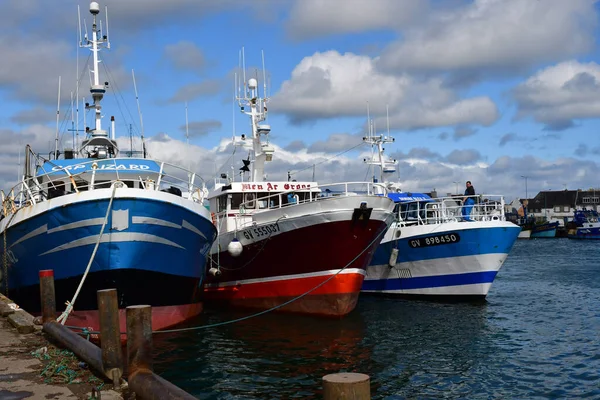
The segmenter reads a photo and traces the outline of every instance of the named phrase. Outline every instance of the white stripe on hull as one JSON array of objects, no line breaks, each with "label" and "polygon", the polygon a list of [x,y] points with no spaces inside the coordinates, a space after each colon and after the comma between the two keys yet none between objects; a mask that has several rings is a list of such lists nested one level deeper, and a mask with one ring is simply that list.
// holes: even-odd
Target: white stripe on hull
[{"label": "white stripe on hull", "polygon": [[[100,243],[132,242],[138,241],[139,242],[146,242],[162,244],[182,249],[185,248],[176,243],[158,236],[149,234],[124,232],[118,233],[105,233],[100,240]],[[39,255],[44,255],[56,252],[83,246],[95,244],[98,240],[99,234],[75,240],[45,252]]]},{"label": "white stripe on hull", "polygon": [[361,291],[364,293],[379,293],[404,295],[427,296],[486,296],[493,283],[481,283],[479,284],[474,284],[451,286],[446,286],[429,288],[425,288],[401,290],[391,290]]},{"label": "white stripe on hull", "polygon": [[450,275],[468,273],[491,271],[498,271],[506,259],[508,255],[507,253],[494,253],[456,257],[450,257],[408,262],[398,262],[395,267],[391,268],[387,264],[383,265],[369,266],[367,270],[366,280],[377,279],[398,278],[395,270],[401,271],[410,270],[410,277],[424,277]]},{"label": "white stripe on hull", "polygon": [[365,273],[364,269],[354,268],[347,268],[341,271],[338,269],[326,271],[320,271],[313,273],[298,274],[269,277],[254,279],[214,283],[210,284],[205,284],[205,287],[219,287],[234,286],[240,284],[247,284],[271,282],[286,280],[290,280],[325,276],[329,276],[337,274],[341,275],[346,274],[360,274],[364,275]]}]

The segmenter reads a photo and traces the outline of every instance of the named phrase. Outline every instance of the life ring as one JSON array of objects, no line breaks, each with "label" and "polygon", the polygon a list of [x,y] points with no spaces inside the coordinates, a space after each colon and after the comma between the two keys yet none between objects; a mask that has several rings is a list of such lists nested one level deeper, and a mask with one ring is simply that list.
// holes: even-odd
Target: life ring
[{"label": "life ring", "polygon": [[213,225],[217,226],[217,221],[216,214],[213,212],[211,212],[211,217]]}]

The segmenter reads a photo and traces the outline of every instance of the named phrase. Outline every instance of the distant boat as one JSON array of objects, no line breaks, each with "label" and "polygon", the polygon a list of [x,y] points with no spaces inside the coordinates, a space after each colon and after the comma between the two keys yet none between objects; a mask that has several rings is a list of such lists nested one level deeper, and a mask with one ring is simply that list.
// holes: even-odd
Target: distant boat
[{"label": "distant boat", "polygon": [[590,240],[596,240],[600,239],[600,221],[598,211],[584,209],[575,211],[573,221],[569,223],[567,237],[571,239]]},{"label": "distant boat", "polygon": [[2,285],[7,295],[21,307],[32,313],[40,312],[39,270],[54,269],[57,311],[66,310],[58,319],[67,325],[99,330],[97,290],[114,288],[118,291],[121,331],[125,330],[125,306],[147,304],[153,306],[152,327],[156,330],[173,326],[199,314],[202,309],[199,296],[209,250],[216,236],[216,229],[211,220],[210,213],[203,205],[202,191],[195,174],[182,168],[146,158],[126,158],[120,157],[113,124],[110,134],[102,128],[101,102],[106,89],[104,83],[100,84],[97,54],[101,45],[108,47],[108,32],[100,33],[96,16],[101,12],[97,2],[91,2],[90,9],[93,19],[91,40],[86,34],[81,45],[90,48],[93,54],[91,94],[94,103],[86,107],[95,113],[95,127],[89,130],[80,147],[63,151],[64,159],[58,159],[58,139],[53,158],[33,153],[27,145],[25,171],[21,182],[7,193],[1,192],[2,208],[0,212],[0,253],[2,257]]},{"label": "distant boat", "polygon": [[[272,160],[274,149],[268,142],[270,126],[263,123],[267,114],[266,97],[259,98],[256,79],[252,78],[244,86],[244,96],[239,99],[241,110],[250,117],[251,136],[241,138],[239,145],[246,143],[251,149],[252,159],[248,158],[241,169],[243,178],[246,172],[251,173],[251,179],[239,181],[228,180],[218,184],[208,197],[219,235],[211,251],[212,266],[207,277],[204,292],[206,301],[217,305],[260,310],[272,309],[283,312],[340,317],[352,311],[356,306],[366,269],[381,238],[393,219],[393,202],[387,197],[374,194],[374,185],[368,182],[319,185],[315,182],[275,181],[264,179],[265,162]],[[266,139],[266,143],[261,142],[261,136]]]},{"label": "distant boat", "polygon": [[559,227],[559,222],[552,222],[544,221],[546,222],[537,223],[533,225],[531,232],[531,238],[555,238],[557,233],[558,225]]},{"label": "distant boat", "polygon": [[518,239],[526,239],[549,238],[556,238],[557,230],[559,226],[559,222],[549,222],[547,221],[537,222],[534,217],[530,215],[526,221],[522,218],[518,218],[518,224],[521,228],[521,233],[520,231]]},{"label": "distant boat", "polygon": [[471,300],[485,298],[499,270],[503,264],[516,240],[521,229],[504,218],[504,199],[501,195],[490,196],[479,195],[470,215],[472,222],[462,222],[462,197],[433,198],[426,194],[400,191],[391,192],[400,185],[388,181],[388,176],[395,172],[395,160],[387,160],[384,155],[383,143],[394,141],[389,136],[375,135],[370,131],[365,141],[374,147],[376,159],[364,160],[370,164],[379,166],[381,173],[379,181],[390,190],[388,195],[396,204],[397,221],[392,224],[380,244],[370,265],[361,292],[366,293],[438,300]]}]

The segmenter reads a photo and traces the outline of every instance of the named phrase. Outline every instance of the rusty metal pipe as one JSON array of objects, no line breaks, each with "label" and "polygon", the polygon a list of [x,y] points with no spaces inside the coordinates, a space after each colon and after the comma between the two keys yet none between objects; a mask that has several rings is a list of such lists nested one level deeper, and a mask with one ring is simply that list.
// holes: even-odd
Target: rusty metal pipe
[{"label": "rusty metal pipe", "polygon": [[43,323],[43,331],[49,335],[62,347],[71,351],[81,360],[85,362],[93,369],[107,379],[112,380],[112,376],[106,376],[103,368],[102,359],[102,350],[98,347],[61,324],[54,321]]},{"label": "rusty metal pipe", "polygon": [[120,331],[118,301],[117,290],[114,289],[97,290],[97,298],[99,315],[101,348],[103,369],[104,373],[111,378],[116,389],[118,389],[120,380],[123,374],[123,361],[120,337]]},{"label": "rusty metal pipe", "polygon": [[130,374],[128,378],[128,384],[130,389],[136,394],[136,398],[144,400],[195,400],[196,398],[185,391],[150,371],[142,370],[138,370],[132,375]]},{"label": "rusty metal pipe", "polygon": [[151,327],[152,314],[151,305],[137,305],[135,306],[127,306],[126,311],[127,352],[129,376],[131,376],[135,371],[140,370],[153,371],[152,348],[152,325]]},{"label": "rusty metal pipe", "polygon": [[56,320],[56,303],[54,279],[54,274],[52,269],[47,269],[49,270],[39,270],[40,292],[42,315],[42,324]]}]

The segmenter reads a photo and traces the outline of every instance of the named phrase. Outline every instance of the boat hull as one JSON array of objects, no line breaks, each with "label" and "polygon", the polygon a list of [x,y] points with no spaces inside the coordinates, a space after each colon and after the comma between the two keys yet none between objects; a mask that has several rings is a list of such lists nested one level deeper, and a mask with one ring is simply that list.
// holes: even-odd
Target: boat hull
[{"label": "boat hull", "polygon": [[[378,248],[371,264],[367,269],[367,274],[362,287],[362,293],[393,295],[397,296],[443,300],[473,300],[482,299],[486,297],[497,274],[519,234],[521,228],[509,222],[499,221],[487,221],[466,223],[448,222],[450,223],[399,227],[393,225]],[[395,264],[392,255],[394,249],[398,251]]]},{"label": "boat hull", "polygon": [[365,274],[365,268],[369,263],[380,240],[392,219],[393,202],[383,197],[369,203],[381,203],[383,207],[373,207],[368,218],[357,219],[353,208],[308,213],[301,216],[280,219],[273,225],[274,221],[264,221],[252,227],[250,233],[272,232],[260,240],[249,238],[245,230],[238,235],[243,246],[243,252],[235,258],[224,249],[233,237],[228,234],[220,235],[212,258],[220,267],[221,276],[207,276],[204,294],[207,303],[251,309],[261,310],[273,308],[277,311],[336,317],[346,315],[355,308]]},{"label": "boat hull", "polygon": [[529,227],[529,229],[525,229],[521,228],[521,230],[518,235],[518,239],[530,239],[531,237],[532,231]]},{"label": "boat hull", "polygon": [[[34,314],[40,311],[39,270],[53,269],[58,310],[62,309],[66,301],[70,301],[81,281],[96,243],[100,240],[96,255],[74,306],[74,311],[67,321],[67,325],[98,329],[96,290],[116,288],[119,296],[119,308],[123,309],[129,305],[148,304],[158,309],[153,310],[153,328],[161,329],[178,324],[198,314],[202,308],[199,296],[199,286],[205,275],[207,254],[217,232],[201,204],[186,204],[181,198],[165,193],[123,188],[116,190],[108,221],[100,238],[100,232],[112,193],[112,189],[98,189],[85,193],[67,195],[24,208],[17,213],[10,225],[6,231],[7,258],[11,261],[7,268],[9,295],[19,306]],[[4,254],[4,242],[0,240],[0,249]]]},{"label": "boat hull", "polygon": [[568,238],[572,239],[583,240],[600,240],[600,226],[595,226],[593,227],[580,227],[573,231],[568,234]]},{"label": "boat hull", "polygon": [[534,226],[531,231],[531,238],[555,238],[556,236],[558,225],[558,221],[553,223],[546,223]]}]

